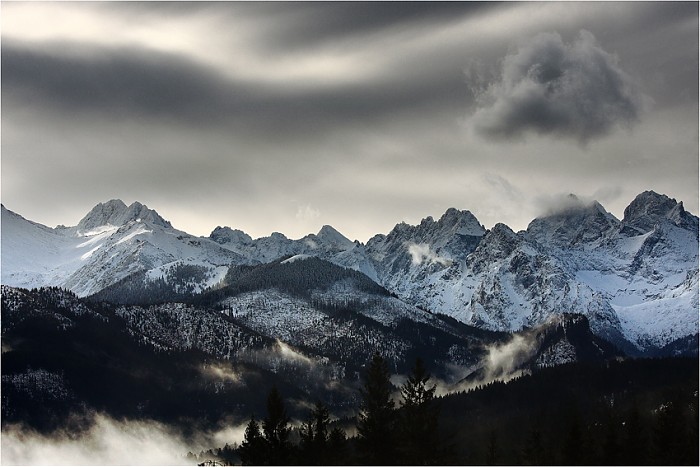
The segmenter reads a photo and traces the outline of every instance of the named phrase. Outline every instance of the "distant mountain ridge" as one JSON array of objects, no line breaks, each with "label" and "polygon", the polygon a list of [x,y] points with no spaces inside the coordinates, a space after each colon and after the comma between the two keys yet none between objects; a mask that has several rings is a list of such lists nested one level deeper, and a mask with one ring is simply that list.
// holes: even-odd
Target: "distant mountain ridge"
[{"label": "distant mountain ridge", "polygon": [[140,282],[178,280],[189,294],[220,285],[232,266],[264,264],[299,255],[310,256],[359,271],[406,303],[450,316],[464,323],[495,331],[513,331],[545,322],[551,316],[569,313],[586,315],[594,333],[633,353],[658,349],[698,333],[698,218],[684,210],[683,203],[648,190],[635,198],[625,210],[624,219],[618,220],[597,202],[586,203],[571,195],[560,209],[533,220],[525,231],[515,232],[502,223],[487,231],[470,212],[450,208],[437,221],[428,216],[419,225],[398,224],[387,234],[377,234],[365,244],[351,241],[329,225],[296,241],[278,233],[256,239],[239,230],[218,226],[209,237],[196,237],[175,229],[155,211],[137,202],[127,207],[120,199],[98,204],[74,227],[49,228],[29,221],[2,206],[2,284],[19,287],[62,286],[84,297],[138,275]]}]

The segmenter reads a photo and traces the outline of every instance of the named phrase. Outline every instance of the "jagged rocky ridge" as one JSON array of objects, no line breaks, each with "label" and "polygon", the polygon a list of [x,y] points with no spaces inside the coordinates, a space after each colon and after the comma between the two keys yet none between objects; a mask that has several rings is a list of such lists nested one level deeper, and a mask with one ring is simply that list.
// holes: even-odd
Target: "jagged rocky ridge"
[{"label": "jagged rocky ridge", "polygon": [[469,211],[448,210],[440,219],[426,218],[418,225],[398,224],[390,233],[373,237],[365,244],[351,241],[329,226],[296,241],[277,233],[257,239],[227,227],[217,227],[208,238],[195,237],[175,229],[157,213],[138,203],[127,206],[117,199],[97,206],[75,227],[51,229],[26,220],[2,207],[2,283],[22,287],[59,285],[86,297],[124,282],[158,283],[187,296],[222,284],[230,267],[272,263],[282,258],[301,259],[312,256],[361,272],[407,304],[450,316],[461,322],[493,331],[514,331],[546,322],[550,317],[572,312],[586,316],[595,334],[610,340],[630,353],[652,352],[698,334],[698,218],[684,210],[682,203],[650,191],[637,195],[619,221],[598,203],[585,203],[572,196],[562,208],[532,221],[526,231],[514,232],[502,223],[487,231]]}]

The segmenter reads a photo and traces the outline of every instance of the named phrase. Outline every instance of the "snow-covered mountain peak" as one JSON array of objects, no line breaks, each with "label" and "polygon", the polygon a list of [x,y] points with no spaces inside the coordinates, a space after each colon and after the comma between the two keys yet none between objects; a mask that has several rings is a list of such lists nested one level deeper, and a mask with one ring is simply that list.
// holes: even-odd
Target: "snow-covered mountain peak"
[{"label": "snow-covered mountain peak", "polygon": [[340,249],[348,249],[353,247],[354,243],[331,226],[329,225],[324,225],[316,235],[317,239],[318,239],[324,243],[338,247]]},{"label": "snow-covered mountain peak", "polygon": [[78,224],[76,228],[76,234],[80,236],[105,226],[113,226],[120,227],[131,221],[139,221],[146,222],[163,227],[172,228],[170,222],[162,218],[157,212],[138,202],[135,202],[128,206],[122,201],[118,199],[114,199],[104,203],[100,203],[93,208]]},{"label": "snow-covered mountain peak", "polygon": [[452,230],[453,233],[461,235],[467,235],[479,237],[484,235],[486,230],[469,210],[458,210],[454,208],[449,208],[438,221],[439,224]]},{"label": "snow-covered mountain peak", "polygon": [[646,233],[652,231],[658,223],[668,219],[679,227],[692,228],[693,224],[697,225],[697,217],[693,223],[694,216],[690,215],[683,209],[682,204],[676,202],[676,200],[665,195],[656,193],[653,191],[645,191],[637,196],[624,211],[624,217],[622,222],[621,231],[627,235],[637,235]]},{"label": "snow-covered mountain peak", "polygon": [[466,323],[497,330],[513,330],[542,322],[556,313],[571,312],[587,315],[594,333],[640,350],[659,348],[678,338],[697,334],[698,260],[698,218],[684,210],[682,203],[653,192],[642,193],[630,204],[621,223],[598,203],[573,196],[558,199],[548,213],[531,222],[526,231],[516,233],[503,223],[487,231],[470,212],[451,208],[438,218],[426,217],[415,226],[401,221],[387,235],[377,234],[365,244],[353,243],[329,225],[296,241],[276,232],[254,240],[242,231],[218,226],[206,239],[175,230],[156,213],[137,202],[128,207],[118,199],[96,206],[76,227],[53,229],[29,221],[2,207],[2,284],[25,287],[56,285],[69,288],[80,295],[88,295],[124,280],[174,280],[191,273],[193,290],[201,290],[224,278],[230,265],[256,265],[289,259],[316,258],[359,271],[404,300],[430,310],[446,314]]},{"label": "snow-covered mountain peak", "polygon": [[497,223],[493,228],[486,233],[482,241],[476,248],[474,255],[475,258],[484,256],[486,252],[490,258],[504,258],[511,254],[515,249],[520,241],[517,234],[509,227],[502,223]]},{"label": "snow-covered mountain peak", "polygon": [[286,242],[287,241],[291,241],[287,236],[279,232],[272,232],[270,236],[266,238],[268,238],[275,241],[282,241]]},{"label": "snow-covered mountain peak", "polygon": [[527,232],[542,244],[552,243],[560,247],[568,247],[597,241],[602,239],[619,228],[620,221],[596,201],[585,203],[574,195],[569,195],[565,203],[556,210],[551,210],[547,215],[536,218],[528,225]]},{"label": "snow-covered mountain peak", "polygon": [[217,226],[210,235],[209,238],[219,244],[225,244],[229,243],[238,244],[248,244],[252,242],[252,238],[244,232],[238,229],[232,229],[226,226],[225,227]]},{"label": "snow-covered mountain peak", "polygon": [[699,219],[685,210],[681,201],[667,213],[666,217],[670,222],[676,226],[687,230],[694,233],[697,240],[699,231]]},{"label": "snow-covered mountain peak", "polygon": [[[419,224],[414,226],[403,222],[397,224],[385,239],[389,241],[400,239],[404,241],[417,242],[426,242],[434,244],[438,246],[443,246],[451,241],[457,235],[476,237],[481,237],[486,233],[486,229],[481,225],[473,214],[469,211],[461,211],[454,208],[449,208],[436,222],[432,216],[424,217]],[[384,237],[378,237],[369,240],[368,244],[378,241],[384,240]]]}]

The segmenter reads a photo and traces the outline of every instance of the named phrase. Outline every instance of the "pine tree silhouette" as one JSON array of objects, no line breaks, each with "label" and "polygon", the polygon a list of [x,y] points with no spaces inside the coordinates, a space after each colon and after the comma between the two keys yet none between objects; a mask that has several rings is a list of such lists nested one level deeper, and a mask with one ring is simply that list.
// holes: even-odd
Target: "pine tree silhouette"
[{"label": "pine tree silhouette", "polygon": [[328,450],[327,465],[345,465],[349,464],[347,451],[348,451],[346,435],[339,427],[335,427],[329,434],[328,445]]},{"label": "pine tree silhouette", "polygon": [[291,445],[289,441],[289,435],[291,430],[289,426],[289,421],[283,399],[275,386],[273,386],[267,398],[267,416],[263,421],[263,435],[268,445],[270,465],[285,465],[289,463],[290,457]]},{"label": "pine tree silhouette", "polygon": [[330,414],[327,407],[321,402],[317,401],[311,415],[311,419],[303,424],[300,434],[301,439],[300,446],[300,456],[303,464],[312,465],[327,465],[329,456],[328,442],[329,440],[328,426],[330,419]]},{"label": "pine tree silhouette", "polygon": [[252,416],[246,428],[243,441],[238,449],[239,456],[243,465],[264,465],[268,463],[268,448],[266,440],[262,436],[259,425],[254,416]]},{"label": "pine tree silhouette", "polygon": [[360,462],[367,465],[388,465],[397,463],[396,453],[395,418],[394,403],[391,397],[392,387],[387,363],[379,354],[375,353],[366,374],[366,379],[363,387],[360,391],[362,397],[361,410],[358,416],[357,425],[358,432],[357,445]]},{"label": "pine tree silhouette", "polygon": [[401,388],[402,397],[400,416],[400,442],[399,447],[402,463],[414,465],[427,465],[439,462],[438,457],[439,434],[437,429],[439,413],[434,398],[436,385],[428,386],[430,375],[427,371],[422,360],[417,358],[411,374]]}]

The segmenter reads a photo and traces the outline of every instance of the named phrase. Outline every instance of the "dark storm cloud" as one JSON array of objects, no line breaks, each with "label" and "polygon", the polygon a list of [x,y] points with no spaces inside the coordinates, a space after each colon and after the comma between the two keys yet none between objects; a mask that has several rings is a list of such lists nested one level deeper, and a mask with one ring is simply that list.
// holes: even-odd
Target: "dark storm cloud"
[{"label": "dark storm cloud", "polygon": [[635,82],[620,66],[616,57],[602,49],[590,32],[582,30],[572,44],[566,44],[558,33],[541,33],[519,46],[516,52],[505,57],[502,63],[500,79],[483,90],[477,97],[480,106],[471,118],[471,123],[480,134],[493,139],[506,138],[518,138],[529,132],[575,139],[582,143],[601,137],[611,132],[618,125],[628,126],[638,121],[647,99],[638,88]]},{"label": "dark storm cloud", "polygon": [[440,79],[396,80],[388,79],[365,83],[303,88],[228,78],[215,70],[181,56],[144,49],[65,45],[38,50],[17,41],[5,40],[2,45],[2,64],[3,108],[10,109],[26,105],[67,116],[75,117],[83,114],[110,119],[119,118],[145,118],[197,126],[221,126],[268,132],[296,133],[301,130],[316,131],[355,123],[365,125],[388,116],[435,106],[454,103],[462,94],[463,83],[458,72]]}]

